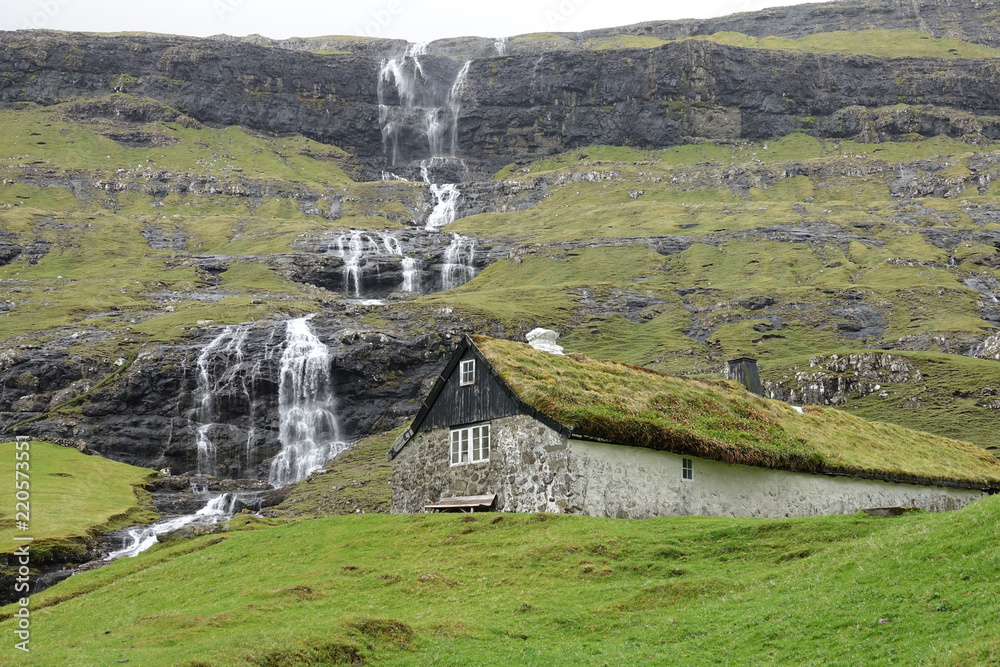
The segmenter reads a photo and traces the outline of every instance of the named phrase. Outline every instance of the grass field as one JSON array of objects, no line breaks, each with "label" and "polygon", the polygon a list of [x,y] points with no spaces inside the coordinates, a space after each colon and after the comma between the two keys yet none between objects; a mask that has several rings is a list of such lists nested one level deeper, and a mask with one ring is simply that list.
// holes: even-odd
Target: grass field
[{"label": "grass field", "polygon": [[[13,552],[18,545],[12,540],[16,536],[32,536],[32,552],[41,556],[55,548],[62,551],[78,549],[87,538],[122,527],[156,520],[156,514],[144,506],[151,496],[141,488],[153,471],[116,462],[97,456],[87,456],[72,448],[35,441],[26,449],[17,450],[14,442],[0,443],[0,479],[6,480],[0,499],[0,554]],[[30,516],[28,531],[17,530],[15,476],[16,470],[28,475]],[[29,466],[15,467],[26,460]],[[27,450],[28,455],[17,458]]]},{"label": "grass field", "polygon": [[882,519],[862,515],[782,520],[755,520],[689,517],[632,521],[556,515],[363,515],[311,520],[265,529],[255,519],[236,517],[233,532],[173,543],[72,578],[32,599],[33,652],[19,662],[42,665],[219,665],[442,664],[446,665],[513,664],[544,665],[596,664],[969,665],[995,664],[1000,655],[996,631],[1000,573],[997,551],[1000,500],[991,497],[958,512]]},{"label": "grass field", "polygon": [[[736,32],[724,32],[687,38],[740,47],[815,53],[835,53],[855,55],[867,55],[886,58],[1000,58],[1000,50],[950,37],[936,38],[928,34],[912,30],[865,30],[849,31],[817,32],[798,38],[790,38],[770,36],[759,38]],[[651,36],[620,34],[586,40],[581,47],[593,50],[655,48],[682,40],[666,40]],[[579,49],[577,43],[568,37],[549,33],[536,33],[514,37],[513,44],[544,41],[551,49]]]}]

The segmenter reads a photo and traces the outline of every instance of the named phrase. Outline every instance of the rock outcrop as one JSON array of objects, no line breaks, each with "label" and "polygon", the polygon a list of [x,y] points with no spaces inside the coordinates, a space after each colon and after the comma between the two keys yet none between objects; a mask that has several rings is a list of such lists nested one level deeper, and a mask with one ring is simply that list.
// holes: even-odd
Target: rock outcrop
[{"label": "rock outcrop", "polygon": [[[1000,66],[995,59],[974,60],[897,58],[748,49],[691,39],[648,49],[548,50],[540,55],[520,46],[507,54],[472,59],[461,95],[458,143],[471,174],[492,173],[507,163],[595,144],[659,148],[699,139],[719,141],[768,140],[799,130],[819,137],[896,138],[913,133],[944,134],[980,143],[1000,138],[1000,123],[994,114],[1000,100]],[[107,36],[23,31],[0,34],[0,107],[13,108],[26,103],[49,105],[86,95],[97,100],[120,92],[168,105],[170,112],[150,105],[142,117],[218,126],[237,125],[271,133],[298,132],[358,155],[356,178],[375,181],[389,165],[379,120],[377,78],[384,51],[328,54],[261,46],[244,41],[147,35]],[[669,37],[697,34],[726,25],[758,35],[787,20],[798,26],[775,33],[789,34],[846,25],[858,30],[869,23],[853,23],[861,13],[878,18],[871,25],[945,30],[944,11],[888,1],[777,9],[764,20],[745,18],[717,24],[653,24],[629,28],[638,33]],[[437,70],[450,83],[461,62],[432,51],[421,59],[429,77]],[[974,18],[987,12],[961,1],[970,35],[990,44],[996,35],[988,20],[974,30]],[[76,104],[75,113],[94,116],[112,114],[114,103],[98,101]],[[155,137],[122,135],[121,142],[154,141]],[[875,114],[873,110],[903,104],[914,108]]]},{"label": "rock outcrop", "polygon": [[863,398],[872,394],[887,400],[891,395],[889,388],[882,385],[906,383],[919,383],[923,381],[920,371],[909,361],[888,353],[872,352],[850,354],[813,357],[809,361],[810,369],[800,371],[779,381],[763,381],[765,396],[799,405],[843,405],[850,398]]}]

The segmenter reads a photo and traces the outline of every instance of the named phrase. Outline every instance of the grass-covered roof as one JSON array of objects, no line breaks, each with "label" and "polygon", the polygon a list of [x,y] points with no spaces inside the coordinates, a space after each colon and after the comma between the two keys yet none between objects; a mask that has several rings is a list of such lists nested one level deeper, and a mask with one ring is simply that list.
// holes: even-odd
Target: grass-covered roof
[{"label": "grass-covered roof", "polygon": [[848,474],[898,480],[1000,486],[1000,462],[984,450],[972,444],[888,424],[864,420],[840,410],[809,406],[801,413],[783,402],[760,398],[729,382],[683,378],[617,362],[593,360],[579,355],[559,356],[538,351],[525,344],[476,336],[474,343],[503,379],[526,404],[571,430],[574,435],[733,463],[801,471]]}]

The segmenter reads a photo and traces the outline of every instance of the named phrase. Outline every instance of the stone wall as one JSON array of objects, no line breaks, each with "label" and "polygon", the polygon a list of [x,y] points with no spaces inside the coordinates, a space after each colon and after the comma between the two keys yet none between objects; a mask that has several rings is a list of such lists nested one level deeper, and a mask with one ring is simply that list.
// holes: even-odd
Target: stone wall
[{"label": "stone wall", "polygon": [[532,418],[522,415],[491,420],[491,449],[489,461],[451,466],[449,451],[450,428],[437,428],[416,434],[393,460],[392,489],[392,513],[421,513],[425,505],[446,497],[497,493],[497,510],[526,513],[544,511],[551,512],[576,511],[567,505],[571,482],[567,469],[567,444],[565,438]]},{"label": "stone wall", "polygon": [[676,515],[704,515],[775,518],[853,513],[866,508],[908,506],[933,511],[955,510],[986,495],[980,491],[825,476],[729,464],[691,457],[693,462],[693,481],[682,481],[682,456],[648,449],[569,440],[572,511],[594,516],[633,518]]}]

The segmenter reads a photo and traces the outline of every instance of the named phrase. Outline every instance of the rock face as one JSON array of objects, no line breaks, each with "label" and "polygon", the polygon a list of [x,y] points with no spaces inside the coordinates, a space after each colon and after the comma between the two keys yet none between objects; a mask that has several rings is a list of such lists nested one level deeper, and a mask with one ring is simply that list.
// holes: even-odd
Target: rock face
[{"label": "rock face", "polygon": [[[74,371],[95,379],[112,369],[97,366],[77,368],[66,358],[65,350],[52,345],[41,355],[12,364],[0,373],[4,389],[0,405],[7,427],[34,416],[41,419],[16,427],[16,432],[48,439],[65,438],[89,442],[95,452],[127,463],[159,469],[169,467],[177,474],[197,471],[198,429],[206,424],[199,410],[201,374],[211,376],[212,426],[208,434],[217,449],[216,476],[231,478],[267,478],[270,459],[282,448],[278,440],[278,363],[284,343],[284,321],[247,325],[240,346],[240,364],[231,340],[216,348],[216,356],[205,360],[205,350],[226,333],[226,327],[208,327],[201,335],[184,344],[143,347],[135,359],[115,381],[82,397],[80,414],[46,419],[43,411],[66,386],[78,386]],[[407,334],[393,329],[373,330],[346,319],[330,317],[311,320],[314,332],[332,351],[331,373],[343,435],[347,440],[398,426],[415,413],[430,381],[450,349],[452,333]]]},{"label": "rock face", "polygon": [[798,405],[812,404],[821,405],[841,405],[847,402],[847,397],[858,398],[875,395],[888,400],[890,393],[883,385],[905,383],[918,383],[923,381],[920,371],[908,361],[887,353],[872,352],[809,358],[810,370],[800,372],[779,382],[769,381],[763,382],[766,396]]},{"label": "rock face", "polygon": [[[457,144],[471,174],[493,173],[501,166],[533,156],[597,144],[659,148],[700,139],[721,141],[773,139],[798,130],[820,137],[896,138],[912,132],[949,135],[979,142],[1000,138],[1000,123],[993,114],[1000,101],[1000,65],[995,60],[909,59],[745,49],[692,39],[650,49],[550,50],[538,55],[527,40],[514,41],[508,55],[486,54],[471,61],[462,91]],[[0,33],[0,107],[9,108],[27,102],[49,105],[81,96],[100,98],[120,92],[160,102],[177,111],[165,112],[151,104],[144,117],[214,125],[238,125],[272,133],[297,132],[356,154],[360,160],[352,177],[376,181],[391,162],[383,142],[378,99],[378,74],[382,59],[397,43],[336,56],[261,46],[246,41],[142,35],[103,36],[30,32]],[[964,0],[934,5],[886,0],[788,8],[712,22],[676,22],[629,27],[632,33],[673,38],[723,29],[791,36],[832,28],[907,27],[994,43],[998,34],[984,5]],[[461,63],[432,51],[420,60],[429,75],[438,71],[449,85]],[[76,104],[79,115],[99,116],[111,114],[111,102]],[[921,113],[871,114],[873,109],[919,104]],[[958,27],[948,17],[957,11],[964,19]]]}]

